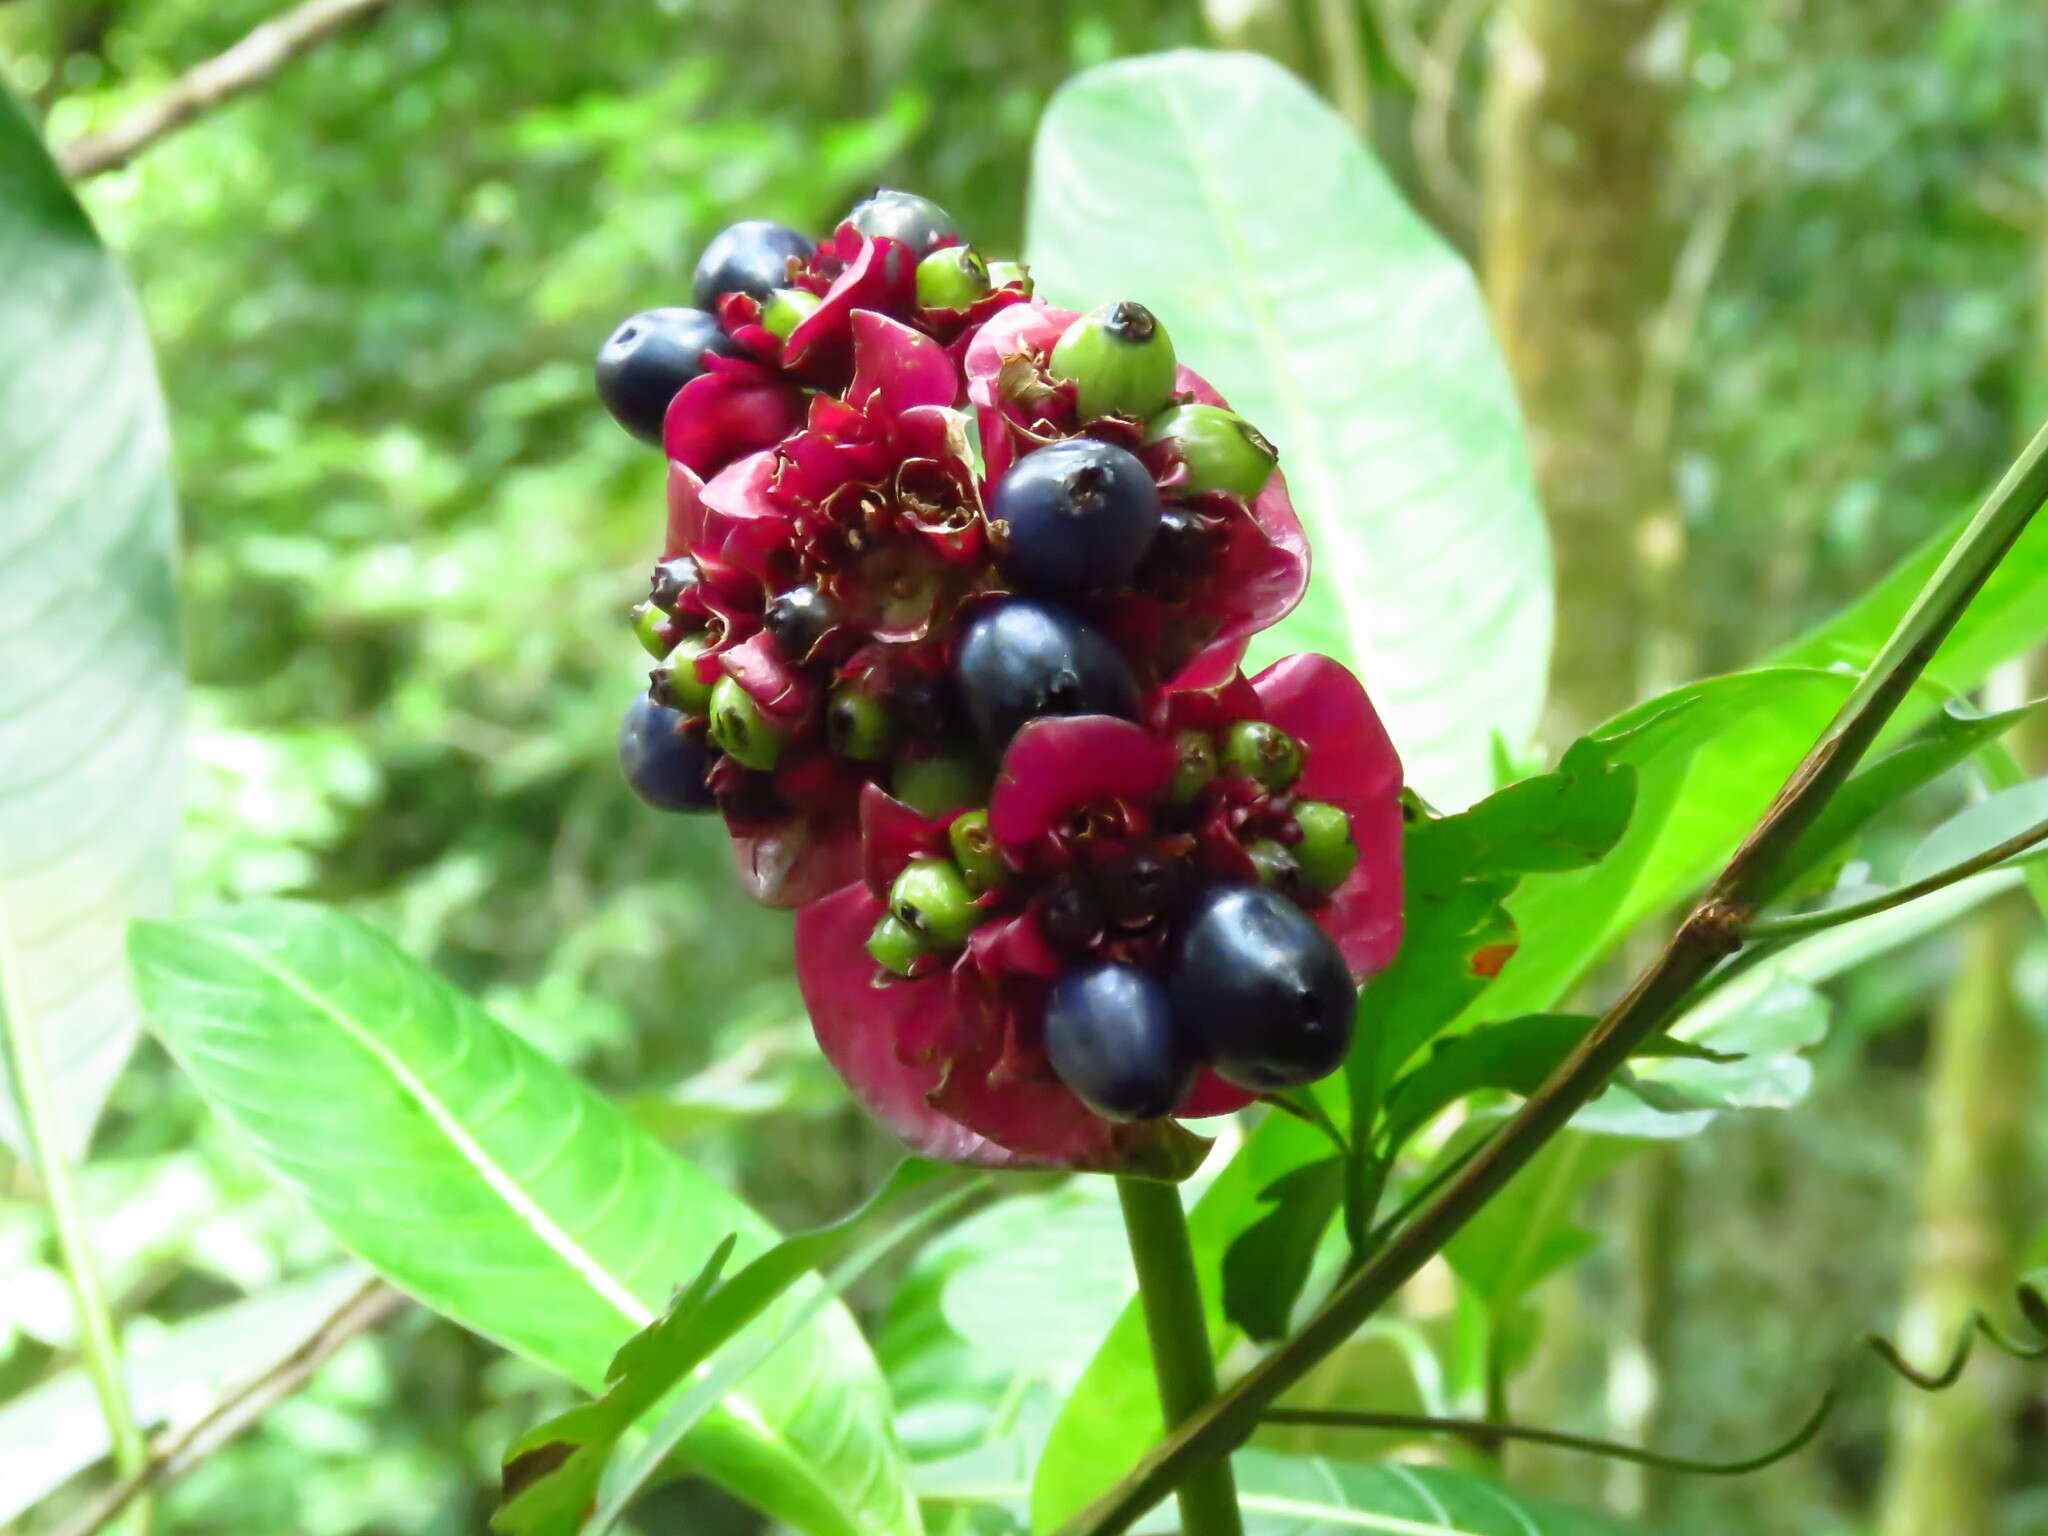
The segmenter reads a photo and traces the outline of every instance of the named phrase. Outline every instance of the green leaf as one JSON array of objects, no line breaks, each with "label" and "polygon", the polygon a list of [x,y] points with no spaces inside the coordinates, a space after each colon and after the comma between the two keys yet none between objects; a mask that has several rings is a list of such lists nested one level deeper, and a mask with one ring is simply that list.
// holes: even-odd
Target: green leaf
[{"label": "green leaf", "polygon": [[[363,1284],[365,1272],[351,1265],[338,1267],[179,1321],[163,1330],[139,1331],[125,1343],[125,1373],[136,1418],[141,1425],[175,1434],[188,1427],[225,1395],[284,1356]],[[86,1372],[74,1367],[42,1381],[0,1406],[0,1524],[11,1522],[80,1472],[102,1460],[111,1449],[108,1430]]]},{"label": "green leaf", "polygon": [[[1900,883],[1908,884],[1935,874],[2012,838],[2048,820],[2048,779],[2038,779],[2003,790],[1974,803],[1936,827],[1912,852],[1900,873]],[[2048,857],[2048,844],[2040,844],[2004,866],[2013,867]]]},{"label": "green leaf", "polygon": [[1343,1200],[1346,1171],[1345,1159],[1335,1156],[1294,1168],[1272,1181],[1259,1194],[1268,1211],[1229,1244],[1222,1265],[1224,1314],[1248,1339],[1271,1343],[1285,1335],[1292,1311],[1308,1280],[1321,1238]]},{"label": "green leaf", "polygon": [[1485,1025],[1442,1041],[1393,1087],[1387,1097],[1381,1134],[1388,1154],[1404,1146],[1410,1137],[1458,1099],[1484,1089],[1506,1090],[1526,1096],[1570,1053],[1596,1021],[1589,1016],[1573,1014],[1531,1015]]},{"label": "green leaf", "polygon": [[1410,208],[1348,128],[1308,89],[1277,65],[1253,55],[1180,52],[1101,65],[1074,78],[1053,99],[1035,144],[1028,251],[1040,288],[1053,302],[1084,309],[1112,299],[1140,299],[1165,320],[1180,356],[1282,448],[1281,466],[1315,551],[1316,573],[1301,609],[1254,644],[1260,659],[1299,649],[1335,655],[1366,678],[1414,783],[1443,804],[1464,804],[1490,787],[1494,737],[1525,742],[1544,696],[1551,617],[1549,554],[1510,385],[1471,272]]},{"label": "green leaf", "polygon": [[[168,906],[179,808],[181,678],[172,588],[176,525],[165,412],[146,335],[128,287],[16,104],[0,86],[0,571],[0,914],[0,1022],[46,1085],[53,1138],[64,1155],[77,1157],[131,1048],[139,1020],[122,948],[129,918]],[[0,1138],[24,1157],[29,1151],[13,1094],[0,1087]]]},{"label": "green leaf", "polygon": [[1485,990],[1516,944],[1516,927],[1506,902],[1526,874],[1580,869],[1596,862],[1625,834],[1635,802],[1635,770],[1613,760],[1622,743],[1588,740],[1573,743],[1554,772],[1518,782],[1456,815],[1410,820],[1404,847],[1406,933],[1393,963],[1365,986],[1360,999],[1358,1040],[1346,1065],[1353,1127],[1365,1127],[1395,1072]]},{"label": "green leaf", "polygon": [[[1460,1280],[1498,1317],[1541,1281],[1590,1250],[1598,1242],[1595,1234],[1578,1223],[1578,1210],[1585,1193],[1594,1182],[1640,1148],[1641,1143],[1625,1137],[1572,1130],[1553,1137],[1520,1173],[1464,1226],[1444,1249],[1445,1257]],[[1447,1160],[1496,1128],[1502,1117],[1491,1113],[1468,1122],[1442,1151],[1440,1161]]]},{"label": "green leaf", "polygon": [[1381,1464],[1280,1456],[1252,1450],[1234,1458],[1248,1536],[1341,1536],[1345,1533],[1379,1533],[1383,1536],[1625,1536],[1626,1528],[1606,1519],[1530,1497],[1487,1480],[1440,1468],[1389,1462]]},{"label": "green leaf", "polygon": [[[1032,1529],[1049,1532],[1105,1490],[1163,1434],[1142,1310],[1134,1297],[1123,1307],[1061,1409],[1038,1463],[1031,1495]],[[1265,1192],[1286,1173],[1328,1155],[1329,1143],[1320,1131],[1288,1115],[1268,1114],[1189,1210],[1189,1223],[1212,1353],[1221,1359],[1244,1338],[1241,1330],[1222,1311],[1223,1261],[1235,1240],[1269,1213]]]},{"label": "green leaf", "polygon": [[[321,909],[277,903],[203,919],[137,925],[131,947],[151,1024],[212,1106],[247,1135],[262,1162],[345,1243],[430,1307],[595,1391],[625,1339],[654,1320],[672,1286],[700,1270],[714,1247],[731,1233],[748,1259],[775,1242],[768,1224],[701,1171],[669,1153],[607,1100],[557,1067],[364,925]],[[835,1305],[744,1383],[688,1439],[685,1460],[798,1530],[849,1536],[917,1529],[902,1458],[888,1427],[889,1395],[850,1315]],[[775,1330],[816,1281],[773,1306],[757,1326]]]}]

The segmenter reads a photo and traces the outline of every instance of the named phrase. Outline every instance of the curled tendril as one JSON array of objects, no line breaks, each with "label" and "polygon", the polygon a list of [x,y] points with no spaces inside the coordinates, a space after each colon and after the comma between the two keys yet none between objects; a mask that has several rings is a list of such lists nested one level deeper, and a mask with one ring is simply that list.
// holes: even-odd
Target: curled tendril
[{"label": "curled tendril", "polygon": [[[1330,1409],[1274,1408],[1261,1415],[1262,1422],[1280,1425],[1351,1428],[1416,1433],[1439,1433],[1527,1442],[1687,1474],[1713,1476],[1744,1476],[1788,1458],[1812,1443],[1830,1419],[1842,1393],[1839,1383],[1829,1386],[1811,1412],[1791,1433],[1756,1454],[1728,1460],[1688,1457],[1537,1426],[1454,1417]],[[1934,1392],[1953,1386],[1965,1370],[1978,1338],[2003,1353],[2026,1362],[2048,1358],[2048,1290],[2041,1281],[2029,1279],[2016,1286],[2016,1306],[2037,1338],[2029,1343],[2007,1332],[1981,1311],[1974,1311],[1961,1326],[1947,1361],[1939,1371],[1929,1373],[1914,1366],[1891,1340],[1874,1333],[1863,1344],[1901,1379],[1919,1390]]]}]

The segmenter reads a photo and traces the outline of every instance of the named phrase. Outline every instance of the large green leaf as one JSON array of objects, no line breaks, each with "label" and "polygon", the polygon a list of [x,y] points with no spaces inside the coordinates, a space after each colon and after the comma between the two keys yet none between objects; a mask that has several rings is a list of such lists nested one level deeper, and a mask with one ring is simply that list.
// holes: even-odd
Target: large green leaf
[{"label": "large green leaf", "polygon": [[1113,63],[1082,73],[1055,95],[1036,140],[1027,250],[1041,288],[1053,302],[1083,308],[1121,297],[1142,300],[1165,319],[1181,356],[1279,444],[1291,492],[1313,543],[1317,570],[1302,609],[1258,642],[1261,655],[1315,649],[1351,663],[1370,686],[1415,784],[1436,801],[1461,804],[1490,788],[1494,735],[1520,746],[1543,700],[1551,617],[1549,556],[1509,382],[1470,271],[1410,208],[1350,130],[1296,78],[1259,56],[1180,52]]},{"label": "large green leaf", "polygon": [[[127,286],[15,103],[0,87],[0,659],[0,1022],[17,1034],[16,1053],[40,1062],[62,1151],[77,1155],[133,1042],[138,1018],[122,949],[127,920],[167,903],[178,814],[180,677],[172,593],[175,520],[165,414],[148,342]],[[0,1138],[25,1151],[13,1094],[0,1090]]]},{"label": "large green leaf", "polygon": [[[272,1174],[297,1191],[338,1238],[428,1305],[595,1391],[618,1347],[657,1316],[671,1289],[699,1271],[717,1243],[736,1232],[742,1260],[764,1252],[776,1235],[757,1214],[368,928],[321,909],[278,903],[199,920],[137,925],[132,948],[150,1023],[211,1104],[245,1133]],[[889,1422],[889,1394],[850,1316],[836,1304],[742,1384],[685,1441],[684,1456],[739,1495],[802,1530],[838,1536],[901,1536],[919,1525]],[[806,1288],[799,1287],[756,1326],[777,1329]]]},{"label": "large green leaf", "polygon": [[1625,1528],[1609,1520],[1533,1498],[1478,1477],[1434,1467],[1294,1457],[1252,1451],[1235,1458],[1247,1536],[1339,1536],[1343,1533],[1379,1533],[1383,1536],[1624,1536]]},{"label": "large green leaf", "polygon": [[[187,1428],[227,1393],[275,1363],[346,1300],[367,1278],[363,1270],[346,1264],[183,1320],[166,1329],[139,1331],[126,1342],[123,1366],[138,1423],[172,1433]],[[87,1372],[74,1366],[0,1405],[0,1525],[5,1525],[109,1453],[111,1439]]]}]

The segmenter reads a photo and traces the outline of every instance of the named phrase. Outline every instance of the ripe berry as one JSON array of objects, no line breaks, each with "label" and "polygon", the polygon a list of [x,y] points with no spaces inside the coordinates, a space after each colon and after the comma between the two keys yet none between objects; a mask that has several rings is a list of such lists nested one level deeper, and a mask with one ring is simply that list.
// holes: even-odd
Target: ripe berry
[{"label": "ripe berry", "polygon": [[1356,989],[1338,947],[1298,906],[1276,891],[1250,885],[1226,885],[1207,894],[1182,933],[1168,987],[1174,1012],[1224,1079],[1256,1092],[1302,1085],[1328,1074],[1344,1061],[1353,1030]]},{"label": "ripe berry", "polygon": [[1048,715],[1106,714],[1135,720],[1139,706],[1138,688],[1130,669],[1116,649],[1098,630],[1059,605],[1014,595],[986,608],[969,623],[960,642],[955,665],[960,692],[983,748],[996,757],[1026,721]]},{"label": "ripe berry", "polygon": [[974,810],[957,815],[948,827],[948,840],[955,859],[971,889],[978,893],[1008,883],[1011,872],[997,847],[986,811]]},{"label": "ripe berry", "polygon": [[1301,745],[1274,725],[1260,721],[1241,721],[1231,727],[1225,738],[1222,757],[1224,766],[1238,771],[1271,790],[1284,790],[1299,777],[1302,765]]},{"label": "ripe berry", "polygon": [[955,245],[934,250],[920,261],[916,270],[917,304],[927,308],[965,309],[991,290],[990,271],[983,258],[967,246]]},{"label": "ripe berry", "polygon": [[1198,514],[1185,507],[1167,506],[1162,509],[1155,537],[1132,583],[1169,600],[1182,600],[1213,568],[1218,537]]},{"label": "ripe berry", "polygon": [[701,719],[708,715],[713,687],[701,680],[696,663],[707,648],[701,638],[687,637],[680,641],[650,674],[650,694],[659,704],[678,711],[687,717]]},{"label": "ripe berry", "polygon": [[658,660],[664,658],[671,649],[668,637],[669,615],[650,602],[636,605],[632,611],[633,625],[636,637],[648,654]]},{"label": "ripe berry", "polygon": [[825,720],[828,747],[837,755],[858,761],[871,762],[886,758],[892,748],[896,733],[890,711],[880,700],[854,683],[846,682],[835,686],[827,705]]},{"label": "ripe berry", "polygon": [[889,912],[932,948],[960,949],[977,924],[981,915],[959,870],[948,860],[920,857],[908,863],[890,887]]},{"label": "ripe berry", "polygon": [[1039,910],[1039,926],[1046,940],[1062,950],[1078,953],[1090,950],[1103,936],[1106,917],[1101,901],[1092,888],[1079,880],[1069,879],[1055,886],[1042,901]]},{"label": "ripe berry", "polygon": [[1192,495],[1218,490],[1247,500],[1257,495],[1267,482],[1278,459],[1278,449],[1245,419],[1224,408],[1198,402],[1174,407],[1151,420],[1143,440],[1148,444],[1171,440],[1188,471],[1185,489]]},{"label": "ripe berry", "polygon": [[788,284],[790,261],[805,261],[814,253],[813,243],[799,232],[770,220],[744,220],[732,225],[713,238],[700,257],[694,272],[694,293],[699,306],[709,311],[726,293],[743,292],[765,303],[774,291]]},{"label": "ripe berry", "polygon": [[866,942],[867,951],[881,968],[899,976],[908,976],[916,961],[929,952],[924,940],[894,915],[884,915],[876,924]]},{"label": "ripe berry", "polygon": [[745,767],[766,771],[774,768],[782,746],[781,732],[767,719],[754,699],[734,677],[727,676],[720,679],[711,691],[708,707],[711,737],[719,747]]},{"label": "ripe berry", "polygon": [[623,719],[618,742],[619,759],[628,783],[642,799],[659,809],[680,812],[713,810],[714,800],[705,777],[715,758],[698,733],[685,731],[685,716],[643,695],[634,701]]},{"label": "ripe berry", "polygon": [[1150,475],[1135,457],[1118,446],[1078,437],[1054,443],[1021,457],[1004,475],[993,498],[992,518],[1008,530],[1001,562],[1005,574],[1025,588],[1061,594],[1126,585],[1144,557],[1160,525],[1160,500]]},{"label": "ripe berry", "polygon": [[1112,921],[1127,927],[1139,927],[1167,913],[1175,903],[1181,884],[1181,868],[1172,860],[1150,849],[1139,848],[1118,856],[1098,871],[1096,882],[1106,912]]},{"label": "ripe berry", "polygon": [[781,654],[787,659],[798,662],[808,659],[824,636],[837,623],[837,615],[830,601],[814,587],[802,586],[782,592],[769,601],[763,614],[763,625]]},{"label": "ripe berry", "polygon": [[773,334],[786,341],[800,323],[819,308],[822,302],[820,296],[801,289],[777,288],[764,303],[760,323]]},{"label": "ripe berry", "polygon": [[1303,881],[1314,890],[1326,892],[1334,889],[1348,877],[1359,860],[1359,851],[1351,837],[1349,817],[1340,807],[1324,802],[1298,803],[1293,813],[1302,836],[1292,851]]},{"label": "ripe berry", "polygon": [[987,784],[986,776],[967,756],[946,752],[900,757],[892,767],[890,786],[892,796],[924,816],[936,817],[982,801]]},{"label": "ripe berry", "polygon": [[679,556],[656,565],[651,579],[649,600],[655,607],[672,614],[684,596],[696,587],[700,579],[700,573],[696,561],[688,556]]},{"label": "ripe berry", "polygon": [[677,391],[703,373],[705,354],[736,355],[737,348],[711,315],[699,309],[669,307],[645,311],[621,323],[602,346],[596,360],[596,388],[601,400],[615,420],[633,436],[658,447],[667,408]]},{"label": "ripe berry", "polygon": [[1102,306],[1073,321],[1056,344],[1048,361],[1051,376],[1075,384],[1077,409],[1083,421],[1110,414],[1148,418],[1168,401],[1176,382],[1176,356],[1167,332],[1145,306],[1127,301]]},{"label": "ripe berry", "polygon": [[1051,1066],[1068,1088],[1099,1116],[1120,1121],[1157,1118],[1170,1113],[1190,1088],[1197,1064],[1174,1017],[1165,989],[1152,976],[1131,966],[1106,961],[1062,977],[1052,989],[1045,1014],[1045,1045]]},{"label": "ripe berry", "polygon": [[851,209],[846,219],[860,232],[874,238],[888,237],[906,244],[919,258],[942,245],[958,241],[960,232],[950,215],[936,204],[916,194],[883,187]]}]

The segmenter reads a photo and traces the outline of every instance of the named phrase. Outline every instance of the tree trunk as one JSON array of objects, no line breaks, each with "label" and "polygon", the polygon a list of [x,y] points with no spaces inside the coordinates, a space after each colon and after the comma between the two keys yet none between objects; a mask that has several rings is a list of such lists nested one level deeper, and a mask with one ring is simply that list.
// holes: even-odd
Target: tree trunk
[{"label": "tree trunk", "polygon": [[1628,704],[1649,681],[1644,657],[1662,620],[1659,573],[1677,558],[1677,522],[1670,505],[1667,445],[1638,429],[1638,401],[1655,318],[1668,285],[1672,241],[1668,206],[1676,68],[1683,55],[1683,9],[1678,0],[1509,0],[1496,25],[1482,136],[1481,266],[1497,328],[1517,385],[1558,559],[1558,624],[1552,676],[1550,735],[1558,745]]}]

